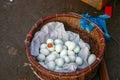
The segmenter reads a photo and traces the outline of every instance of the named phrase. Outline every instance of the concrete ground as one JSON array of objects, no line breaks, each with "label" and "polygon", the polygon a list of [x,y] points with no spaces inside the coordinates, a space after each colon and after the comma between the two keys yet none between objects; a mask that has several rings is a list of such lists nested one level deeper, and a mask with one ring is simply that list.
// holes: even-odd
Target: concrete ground
[{"label": "concrete ground", "polygon": [[[73,12],[80,13],[86,13],[93,14],[94,12],[98,12],[98,14],[103,14],[103,10],[99,11],[82,2],[79,0],[13,0],[13,2],[9,2],[9,0],[0,0],[0,45],[0,80],[39,80],[33,73],[31,69],[29,67],[28,61],[26,55],[24,41],[26,35],[31,28],[38,19],[44,16],[57,13]],[[116,5],[113,1],[108,5],[113,5],[113,13],[112,18],[108,19],[107,22],[108,31],[112,37],[110,41],[108,42],[106,42],[105,59],[107,66],[109,74],[111,80],[120,80],[120,42],[119,44],[120,38],[120,32],[119,34],[120,28],[120,6],[119,4],[120,2],[117,2]],[[97,78],[97,74],[96,76],[94,79],[94,80],[98,80]]]}]

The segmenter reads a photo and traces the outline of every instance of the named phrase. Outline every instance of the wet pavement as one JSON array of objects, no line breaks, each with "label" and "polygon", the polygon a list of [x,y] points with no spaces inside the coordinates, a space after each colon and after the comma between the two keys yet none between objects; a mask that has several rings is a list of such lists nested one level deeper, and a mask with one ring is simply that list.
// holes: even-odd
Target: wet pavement
[{"label": "wet pavement", "polygon": [[[25,51],[24,38],[25,40],[26,35],[31,28],[37,20],[43,17],[51,14],[62,13],[75,12],[80,14],[83,13],[88,13],[93,15],[96,12],[98,12],[98,14],[103,14],[104,11],[103,10],[99,11],[82,2],[79,0],[13,0],[13,2],[9,2],[9,0],[0,0],[0,45],[0,80],[39,80],[33,73],[29,66]],[[112,18],[111,18],[107,20],[107,24],[108,30],[111,36],[112,36],[110,41],[108,42],[106,42],[105,59],[107,66],[110,78],[110,80],[120,80],[120,42],[119,44],[120,38],[120,13],[120,6],[118,1],[115,5],[112,0],[112,2],[108,4],[111,5],[113,5],[113,13]],[[95,76],[94,80],[98,80],[98,75]]]}]

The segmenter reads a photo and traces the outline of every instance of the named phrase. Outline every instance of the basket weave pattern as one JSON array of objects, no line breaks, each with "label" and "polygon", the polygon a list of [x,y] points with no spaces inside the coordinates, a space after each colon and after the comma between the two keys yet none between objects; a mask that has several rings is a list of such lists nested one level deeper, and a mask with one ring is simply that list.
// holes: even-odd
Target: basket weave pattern
[{"label": "basket weave pattern", "polygon": [[[103,57],[104,53],[105,44],[105,40],[102,32],[96,25],[93,30],[89,33],[85,30],[82,30],[80,27],[79,21],[80,21],[82,17],[80,16],[75,15],[71,14],[57,14],[55,15],[49,16],[39,20],[38,21],[33,27],[28,34],[25,41],[26,48],[26,52],[28,59],[31,64],[31,66],[35,72],[36,72],[38,76],[44,80],[88,80],[92,79],[95,75],[98,68],[99,64],[101,61]],[[80,35],[80,36],[85,42],[89,43],[91,48],[90,51],[91,53],[96,54],[97,58],[95,62],[89,66],[84,69],[75,71],[76,72],[66,73],[62,73],[51,71],[47,69],[46,69],[40,65],[38,63],[32,56],[30,50],[30,43],[35,33],[36,32],[40,30],[44,24],[49,23],[47,22],[51,22],[52,21],[56,21],[63,22],[65,25],[65,30],[71,31],[76,33]]]}]

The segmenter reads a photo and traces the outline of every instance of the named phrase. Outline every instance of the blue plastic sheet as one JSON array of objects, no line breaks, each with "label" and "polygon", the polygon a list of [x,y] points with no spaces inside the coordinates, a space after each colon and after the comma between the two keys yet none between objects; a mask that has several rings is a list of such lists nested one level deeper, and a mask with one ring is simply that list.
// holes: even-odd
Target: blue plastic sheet
[{"label": "blue plastic sheet", "polygon": [[[81,25],[81,27],[83,30],[87,30],[88,32],[92,31],[92,29],[94,28],[95,24],[104,32],[104,36],[105,36],[106,40],[110,40],[110,35],[108,34],[108,31],[106,26],[106,22],[105,19],[110,18],[111,17],[105,14],[104,15],[100,15],[101,16],[94,17],[88,14],[82,14],[83,17],[85,17],[85,18],[83,18],[80,20],[80,25]],[[92,21],[93,23],[91,23],[88,21],[89,20]],[[85,19],[85,18],[87,18]],[[96,23],[94,24],[94,23]],[[88,19],[88,20],[87,20]]]}]

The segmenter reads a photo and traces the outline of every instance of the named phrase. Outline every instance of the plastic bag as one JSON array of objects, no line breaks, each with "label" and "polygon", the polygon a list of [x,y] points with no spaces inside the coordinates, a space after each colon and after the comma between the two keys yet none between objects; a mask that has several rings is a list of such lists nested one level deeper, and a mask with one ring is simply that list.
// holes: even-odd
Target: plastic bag
[{"label": "plastic bag", "polygon": [[[108,14],[100,15],[101,16],[94,17],[88,14],[82,14],[82,15],[84,18],[81,19],[80,23],[81,27],[83,29],[87,30],[88,32],[92,31],[92,29],[93,29],[95,24],[104,32],[104,36],[105,36],[106,40],[110,40],[110,35],[108,34],[108,31],[106,26],[106,22],[105,19],[110,18],[110,16],[107,15]],[[90,23],[88,20],[92,21],[93,23]],[[88,19],[88,20],[85,20]],[[85,18],[87,18],[85,19]],[[94,24],[94,23],[96,23]]]}]

